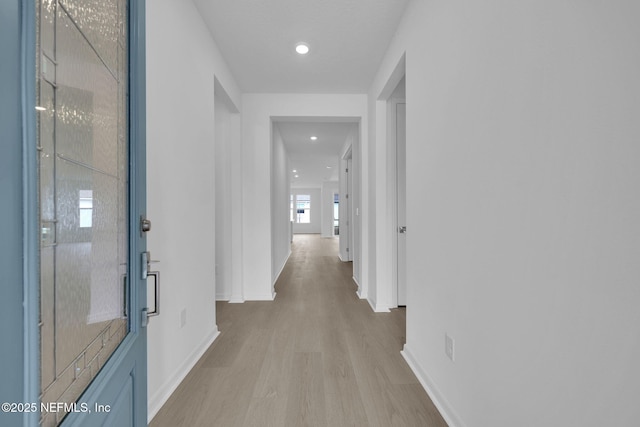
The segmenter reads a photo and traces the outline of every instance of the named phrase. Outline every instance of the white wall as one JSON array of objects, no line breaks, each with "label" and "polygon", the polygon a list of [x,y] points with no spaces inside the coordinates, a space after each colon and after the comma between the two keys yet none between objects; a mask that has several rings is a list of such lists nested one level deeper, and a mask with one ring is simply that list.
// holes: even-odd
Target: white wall
[{"label": "white wall", "polygon": [[[407,339],[404,354],[452,426],[636,426],[640,417],[640,309],[640,167],[640,78],[639,25],[640,3],[627,1],[585,2],[539,0],[439,1],[412,1],[371,89],[371,98],[377,98],[402,55],[406,50],[407,118],[407,268],[408,282]],[[444,333],[455,338],[455,363],[444,355]]]},{"label": "white wall", "polygon": [[272,154],[271,195],[271,205],[272,261],[271,280],[274,285],[287,260],[291,252],[290,195],[290,183],[289,162],[286,150],[281,136],[278,130],[277,126],[273,126]]},{"label": "white wall", "polygon": [[243,266],[243,288],[245,300],[268,300],[274,297],[271,275],[272,264],[271,259],[271,212],[270,208],[271,196],[271,117],[294,117],[351,118],[355,120],[362,119],[364,129],[362,138],[366,140],[366,118],[367,112],[366,95],[357,95],[341,94],[336,95],[302,94],[244,94],[242,98],[243,130],[242,160],[243,206],[255,206],[256,209],[243,209]]},{"label": "white wall", "polygon": [[230,203],[222,203],[228,197],[231,180],[231,167],[228,150],[229,132],[228,126],[231,115],[229,109],[218,94],[214,95],[215,130],[215,196],[215,268],[216,300],[229,300],[231,296],[231,230],[230,223],[232,215]]},{"label": "white wall", "polygon": [[294,197],[294,217],[296,214],[295,210],[296,206],[297,195],[301,194],[310,196],[311,200],[310,207],[310,223],[298,223],[294,222],[293,227],[293,234],[321,234],[322,202],[322,192],[321,188],[292,188],[291,193]]},{"label": "white wall", "polygon": [[237,277],[239,273],[238,268],[234,268],[234,258],[239,255],[235,244],[240,235],[237,229],[241,226],[238,216],[233,213],[242,210],[234,204],[239,197],[234,194],[239,191],[240,163],[239,158],[235,152],[239,151],[240,139],[240,116],[238,112],[222,86],[216,78],[214,87],[215,113],[215,231],[216,258],[215,262],[216,278],[216,299],[226,301],[232,300],[233,291],[239,281]]},{"label": "white wall", "polygon": [[339,185],[338,181],[327,181],[322,183],[321,195],[322,199],[320,225],[321,233],[322,237],[334,237],[334,194],[339,194]]},{"label": "white wall", "polygon": [[[215,232],[215,205],[213,196],[215,184],[214,74],[239,106],[239,92],[218,51],[192,3],[156,0],[146,5],[147,35],[147,123],[148,217],[153,223],[148,238],[148,247],[154,259],[161,260],[156,266],[161,272],[161,315],[151,319],[148,328],[148,362],[149,418],[153,417],[163,403],[218,334],[215,318]],[[186,324],[181,328],[181,314],[186,311]]]}]

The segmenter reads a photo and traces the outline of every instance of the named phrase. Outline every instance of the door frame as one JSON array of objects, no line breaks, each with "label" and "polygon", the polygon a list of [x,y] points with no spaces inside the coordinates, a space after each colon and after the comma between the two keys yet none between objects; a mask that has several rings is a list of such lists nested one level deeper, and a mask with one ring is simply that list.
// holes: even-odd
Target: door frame
[{"label": "door frame", "polygon": [[[401,288],[399,262],[400,258],[400,243],[401,235],[398,229],[402,226],[406,226],[406,111],[404,121],[405,130],[404,151],[404,162],[405,168],[402,172],[399,167],[398,120],[398,105],[406,105],[406,96],[401,98],[392,97],[388,102],[389,106],[389,142],[391,150],[390,159],[393,171],[390,178],[393,182],[390,189],[392,196],[390,201],[393,205],[394,209],[391,216],[395,231],[395,238],[392,238],[392,251],[393,255],[392,264],[392,280],[393,286],[392,305],[398,307],[407,305],[406,296],[406,235],[404,236],[405,240],[405,247],[404,252],[405,256],[404,269],[405,267],[404,300],[401,302],[399,297]],[[403,172],[405,176],[405,189],[404,200],[400,200],[399,187],[399,178]],[[399,219],[399,211],[402,205],[405,212],[405,220],[402,224]]]},{"label": "door frame", "polygon": [[[26,158],[35,159],[32,146],[31,155],[22,151],[29,147],[25,142],[29,136],[22,129],[29,129],[26,123],[35,113],[28,114],[21,100],[26,96],[23,82],[35,74],[24,73],[29,58],[24,58],[23,46],[34,40],[25,29],[24,20],[27,6],[23,0],[5,0],[0,3],[0,53],[4,60],[0,68],[0,87],[3,95],[0,99],[0,133],[3,139],[3,155],[0,159],[0,196],[4,202],[0,206],[0,231],[2,238],[0,245],[0,265],[3,281],[0,291],[0,310],[3,322],[1,327],[3,339],[14,345],[5,345],[0,352],[0,362],[3,368],[0,372],[0,400],[11,403],[30,402],[33,396],[31,384],[38,384],[38,371],[33,371],[31,366],[37,366],[37,358],[33,354],[32,350],[38,339],[37,334],[25,332],[37,330],[37,317],[33,311],[37,297],[29,293],[31,289],[27,286],[35,271],[32,254],[37,247],[33,248],[32,239],[23,239],[29,228],[24,226],[27,204],[34,202],[26,197],[24,189],[31,185],[24,179],[30,175],[25,173],[29,165],[23,163]],[[9,413],[1,412],[0,417],[3,424],[20,425],[37,425],[39,415],[31,413]],[[31,118],[33,124],[35,117]]]},{"label": "door frame", "polygon": [[395,270],[397,252],[396,203],[396,194],[395,129],[390,119],[390,104],[393,98],[394,92],[406,74],[406,54],[402,53],[395,67],[377,96],[374,104],[376,121],[375,126],[375,187],[376,234],[375,245],[375,299],[369,301],[375,312],[387,312],[392,308],[397,307],[397,278]]},{"label": "door frame", "polygon": [[[1,31],[0,52],[7,61],[6,66],[0,67],[0,80],[3,86],[3,96],[0,102],[0,131],[7,139],[9,147],[1,162],[3,178],[0,195],[10,202],[0,213],[1,231],[7,231],[0,253],[4,276],[12,281],[3,289],[0,304],[4,320],[11,320],[11,328],[3,329],[3,337],[9,342],[16,343],[0,353],[0,361],[3,367],[0,385],[0,397],[3,402],[28,403],[39,403],[40,388],[39,373],[39,235],[37,189],[35,82],[36,37],[35,0],[3,0],[0,6],[0,19]],[[129,74],[130,198],[129,203],[130,277],[141,277],[140,253],[146,250],[146,239],[139,235],[139,219],[146,209],[146,133],[145,0],[129,0]],[[103,391],[105,384],[100,380],[114,371],[124,352],[136,341],[144,346],[144,367],[136,367],[139,385],[134,398],[142,409],[135,420],[135,425],[147,425],[146,333],[140,312],[131,310],[130,333],[105,365],[100,373],[82,395],[82,401],[89,401]],[[16,425],[39,426],[40,412],[17,413],[1,413],[2,419]],[[130,292],[129,307],[146,306],[146,287],[140,282],[137,292]],[[87,420],[65,420],[64,425],[79,425]],[[10,262],[19,257],[21,263]]]},{"label": "door frame", "polygon": [[[389,208],[387,222],[387,228],[389,232],[390,254],[390,283],[391,287],[390,308],[399,307],[398,294],[399,287],[398,274],[398,262],[399,250],[398,246],[399,232],[398,210],[399,206],[398,193],[398,163],[397,124],[397,105],[406,103],[405,97],[399,97],[392,95],[386,100],[386,130],[388,187],[387,192],[387,201]],[[405,207],[406,205],[406,194],[405,196]]]},{"label": "door frame", "polygon": [[339,205],[339,259],[344,262],[353,261],[353,227],[354,223],[353,216],[353,202],[354,198],[353,185],[353,149],[351,144],[345,151],[340,160],[339,189],[340,200]]}]

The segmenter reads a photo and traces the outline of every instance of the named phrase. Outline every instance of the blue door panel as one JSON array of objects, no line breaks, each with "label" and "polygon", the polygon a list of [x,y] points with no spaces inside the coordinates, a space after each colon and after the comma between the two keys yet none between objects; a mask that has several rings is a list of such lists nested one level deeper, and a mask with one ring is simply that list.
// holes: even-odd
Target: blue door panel
[{"label": "blue door panel", "polygon": [[134,390],[133,392],[134,384],[134,376],[132,373],[128,379],[115,402],[108,415],[105,424],[117,426],[124,425],[134,425]]},{"label": "blue door panel", "polygon": [[[25,394],[23,373],[25,368],[23,332],[24,327],[23,296],[23,252],[22,229],[23,209],[22,186],[22,162],[21,99],[20,83],[21,78],[20,43],[20,0],[1,0],[0,5],[0,83],[0,146],[2,150],[0,157],[0,260],[0,335],[4,343],[0,348],[0,392],[0,402],[21,402]],[[0,425],[20,425],[23,414],[0,412]]]},{"label": "blue door panel", "polygon": [[[0,132],[0,237],[0,314],[0,331],[3,341],[0,351],[0,402],[39,403],[38,290],[37,249],[39,245],[35,127],[35,0],[0,0]],[[146,329],[142,326],[141,311],[146,302],[146,288],[143,279],[131,280],[130,307],[130,333],[77,403],[86,403],[91,412],[76,412],[64,419],[63,426],[146,426],[147,420]],[[130,70],[130,178],[132,197],[130,201],[130,226],[131,278],[141,278],[140,253],[146,250],[146,241],[138,232],[138,220],[146,209],[145,101],[144,0],[129,0]],[[38,426],[39,413],[0,412],[0,426]],[[109,411],[96,411],[95,404],[109,406]]]}]

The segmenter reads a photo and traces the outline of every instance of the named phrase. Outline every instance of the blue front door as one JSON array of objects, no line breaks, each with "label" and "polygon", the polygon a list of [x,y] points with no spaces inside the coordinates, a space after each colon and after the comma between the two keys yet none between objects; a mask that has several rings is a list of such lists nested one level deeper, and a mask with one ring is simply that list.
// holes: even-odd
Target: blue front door
[{"label": "blue front door", "polygon": [[25,425],[64,426],[143,426],[147,422],[146,321],[146,283],[142,271],[141,255],[146,249],[145,233],[140,231],[140,219],[144,217],[146,200],[145,159],[144,2],[140,0],[24,0],[19,3],[22,22],[21,32],[15,34],[15,46],[21,46],[22,91],[14,94],[14,104],[22,114],[21,138],[5,141],[22,147],[22,162],[13,166],[22,176],[23,271],[24,339],[22,399],[15,402]]}]

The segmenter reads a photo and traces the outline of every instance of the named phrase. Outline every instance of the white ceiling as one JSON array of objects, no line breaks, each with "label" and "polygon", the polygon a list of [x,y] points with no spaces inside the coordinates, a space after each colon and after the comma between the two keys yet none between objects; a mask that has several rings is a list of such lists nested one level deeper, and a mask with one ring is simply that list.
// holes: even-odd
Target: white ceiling
[{"label": "white ceiling", "polygon": [[[323,181],[338,181],[339,161],[347,139],[353,131],[355,136],[358,129],[358,123],[305,121],[285,121],[274,123],[283,139],[286,150],[289,156],[292,181],[292,188],[313,188],[320,187]],[[309,140],[311,135],[318,136],[317,142]],[[293,169],[297,170],[298,178],[293,177]]]},{"label": "white ceiling", "polygon": [[[242,91],[248,93],[366,93],[400,21],[408,0],[193,0]],[[319,187],[325,180],[338,180],[339,158],[349,132],[357,129],[358,124],[332,121],[320,122],[309,118],[309,121],[280,121],[276,124],[283,138],[292,167],[298,170],[299,178],[292,178],[292,187]],[[295,53],[295,44],[303,41],[311,47],[309,54],[302,56]],[[313,133],[320,138],[315,144],[309,138]]]},{"label": "white ceiling", "polygon": [[[194,0],[223,56],[228,64],[242,91],[246,93],[366,93],[382,58],[397,27],[408,0]],[[294,52],[296,42],[306,42],[310,47],[309,55],[301,56]]]}]

